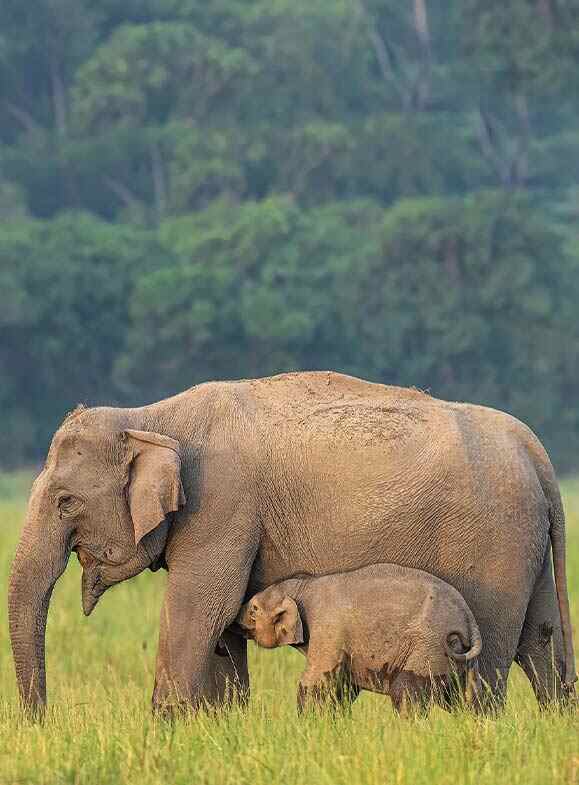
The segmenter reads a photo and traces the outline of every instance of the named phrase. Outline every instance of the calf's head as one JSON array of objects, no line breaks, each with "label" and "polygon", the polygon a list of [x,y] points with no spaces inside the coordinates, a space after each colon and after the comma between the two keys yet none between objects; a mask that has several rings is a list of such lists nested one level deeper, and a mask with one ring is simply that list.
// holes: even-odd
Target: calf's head
[{"label": "calf's head", "polygon": [[274,586],[256,595],[243,606],[237,618],[237,623],[243,634],[252,639],[260,646],[266,648],[303,643],[303,627],[298,608],[294,599],[284,593]]}]

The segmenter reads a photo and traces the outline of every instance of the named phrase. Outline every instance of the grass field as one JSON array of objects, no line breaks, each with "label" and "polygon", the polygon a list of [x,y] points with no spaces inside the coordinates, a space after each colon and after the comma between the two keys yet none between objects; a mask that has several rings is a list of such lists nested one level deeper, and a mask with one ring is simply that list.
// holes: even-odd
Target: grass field
[{"label": "grass field", "polygon": [[[294,650],[258,651],[251,645],[252,698],[249,710],[211,717],[204,715],[172,726],[153,721],[149,711],[160,604],[164,587],[164,575],[147,573],[108,592],[90,620],[83,617],[80,607],[80,567],[74,558],[55,590],[48,622],[47,657],[50,710],[44,726],[26,724],[20,719],[8,638],[5,599],[8,572],[24,511],[27,476],[0,477],[0,577],[3,595],[0,611],[0,785],[76,783],[102,785],[227,785],[260,784],[307,785],[430,785],[437,783],[452,785],[518,785],[579,784],[579,715],[539,714],[528,685],[515,666],[512,674],[507,712],[497,720],[479,720],[467,715],[448,715],[436,709],[428,719],[405,723],[395,718],[387,699],[365,694],[357,703],[351,717],[297,720],[294,705],[295,683],[304,661]],[[579,483],[564,484],[568,525],[570,586],[576,638],[579,630]]]}]

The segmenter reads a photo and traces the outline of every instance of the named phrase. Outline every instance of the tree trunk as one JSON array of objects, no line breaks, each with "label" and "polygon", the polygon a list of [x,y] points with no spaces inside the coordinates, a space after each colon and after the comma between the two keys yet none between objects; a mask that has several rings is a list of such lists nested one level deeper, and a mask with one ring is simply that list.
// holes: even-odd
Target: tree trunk
[{"label": "tree trunk", "polygon": [[164,168],[159,143],[153,142],[150,147],[151,153],[151,169],[153,185],[156,223],[160,223],[166,213],[167,199],[167,194]]},{"label": "tree trunk", "polygon": [[68,133],[66,92],[63,80],[60,71],[59,65],[55,54],[51,54],[49,62],[49,68],[52,91],[52,98],[55,126],[58,136],[61,141],[66,139]]},{"label": "tree trunk", "polygon": [[425,0],[414,0],[414,26],[419,40],[424,50],[429,54],[430,52],[430,38],[427,9]]}]

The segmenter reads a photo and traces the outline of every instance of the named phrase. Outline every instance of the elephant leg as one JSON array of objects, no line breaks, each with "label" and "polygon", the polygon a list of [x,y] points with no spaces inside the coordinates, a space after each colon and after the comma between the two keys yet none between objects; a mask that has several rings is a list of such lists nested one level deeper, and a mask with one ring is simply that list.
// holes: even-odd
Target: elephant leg
[{"label": "elephant leg", "polygon": [[[207,535],[203,547],[199,547],[193,537],[183,541],[168,558],[169,573],[165,601],[161,612],[159,641],[152,709],[163,716],[172,716],[175,710],[184,711],[230,702],[237,697],[246,702],[249,693],[245,642],[226,630],[237,614],[245,593],[256,547],[245,518],[245,512],[241,506],[226,526],[212,536]],[[220,637],[231,654],[223,658],[216,651]],[[245,528],[250,533],[244,543],[241,533]]]},{"label": "elephant leg", "polygon": [[476,700],[470,700],[473,683],[468,683],[464,673],[455,674],[442,682],[434,691],[434,700],[444,709],[448,711],[461,710],[466,705],[477,713],[493,716],[502,713],[506,703],[508,678],[511,666],[514,660],[524,616],[524,609],[504,616],[498,624],[496,617],[490,622],[485,622],[484,616],[473,609],[483,640],[483,651],[480,655],[476,677]]},{"label": "elephant leg", "polygon": [[214,686],[212,693],[212,703],[228,706],[235,703],[246,706],[249,700],[250,692],[250,685],[247,661],[247,643],[245,639],[226,630],[221,636],[219,648],[213,656],[212,661],[212,682]]},{"label": "elephant leg", "polygon": [[161,613],[159,641],[152,704],[154,713],[167,719],[173,718],[175,708],[183,709],[216,706],[226,707],[236,702],[247,704],[250,693],[246,641],[226,630],[220,636],[219,654],[214,643],[216,636],[207,631],[206,636],[200,639],[190,634],[192,629],[199,629],[205,618],[196,622],[193,616],[181,614],[179,602],[176,609],[168,595]]},{"label": "elephant leg", "polygon": [[516,662],[520,665],[530,682],[540,706],[545,707],[551,704],[565,703],[570,698],[569,691],[564,688],[563,682],[564,666],[564,654],[560,618],[552,571],[551,547],[548,547],[542,570],[536,582],[528,607],[516,655]]},{"label": "elephant leg", "polygon": [[299,715],[311,709],[325,709],[335,712],[341,711],[349,714],[353,704],[360,692],[360,688],[356,685],[350,684],[345,690],[341,685],[329,682],[321,676],[317,681],[307,682],[300,680],[297,693],[297,708]]},{"label": "elephant leg", "polygon": [[[481,714],[492,715],[500,714],[506,706],[508,679],[510,669],[515,657],[517,643],[510,630],[503,633],[509,639],[508,643],[498,644],[491,639],[482,637],[486,648],[487,659],[480,664],[480,689],[478,698],[477,709]],[[457,704],[462,705],[463,697],[459,693],[455,693]],[[516,633],[517,637],[522,626],[518,624]]]},{"label": "elephant leg", "polygon": [[349,673],[342,675],[336,687],[336,698],[338,706],[345,711],[350,711],[353,704],[358,697],[361,691],[360,687],[355,683],[352,680]]},{"label": "elephant leg", "polygon": [[[459,671],[455,670],[446,675],[433,680],[432,700],[443,709],[450,712],[458,709],[465,708],[476,714],[489,713],[497,710],[492,708],[492,701],[489,701],[489,705],[485,706],[482,697],[483,689],[479,672],[478,665],[472,665]],[[501,707],[505,701],[501,701]]]},{"label": "elephant leg", "polygon": [[394,708],[401,717],[408,719],[426,716],[429,708],[431,691],[431,684],[430,679],[408,672],[401,671],[393,680],[389,691]]},{"label": "elephant leg", "polygon": [[355,685],[351,685],[347,674],[343,674],[339,656],[326,662],[317,662],[308,666],[302,675],[298,686],[297,701],[298,714],[308,710],[325,708],[335,710],[339,708],[348,708],[358,695],[359,690]]},{"label": "elephant leg", "polygon": [[297,696],[297,706],[298,714],[302,714],[305,712],[313,709],[318,710],[325,708],[331,708],[335,707],[336,703],[335,691],[329,683],[322,678],[316,681],[305,681],[301,679],[298,685]]},{"label": "elephant leg", "polygon": [[[477,682],[478,692],[476,709],[479,713],[493,716],[502,712],[506,702],[509,671],[516,656],[528,606],[541,566],[532,556],[534,552],[529,548],[519,555],[519,563],[514,563],[502,552],[492,554],[493,561],[487,561],[487,574],[481,577],[478,584],[474,582],[462,592],[477,622],[483,641],[482,651],[477,659],[480,678]],[[457,708],[463,703],[463,697],[458,691],[448,697]]]}]

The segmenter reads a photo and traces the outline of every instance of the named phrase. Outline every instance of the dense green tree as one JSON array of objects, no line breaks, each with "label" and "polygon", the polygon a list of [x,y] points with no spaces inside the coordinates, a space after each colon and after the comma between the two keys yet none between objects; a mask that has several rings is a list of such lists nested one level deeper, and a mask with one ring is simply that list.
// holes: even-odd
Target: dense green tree
[{"label": "dense green tree", "polygon": [[5,464],[39,454],[38,447],[45,447],[49,434],[63,414],[79,401],[118,400],[118,394],[111,382],[111,370],[128,323],[127,303],[136,278],[152,267],[166,263],[169,254],[149,234],[126,227],[114,227],[85,214],[65,214],[53,221],[14,221],[0,232],[0,376],[0,405],[4,414],[0,431],[0,454]]},{"label": "dense green tree", "polygon": [[479,79],[499,93],[533,96],[570,96],[571,83],[577,84],[576,64],[579,53],[579,5],[567,0],[510,0],[509,4],[497,0],[465,0],[462,9],[464,35],[463,39],[464,51],[469,54],[468,64],[473,66]]},{"label": "dense green tree", "polygon": [[[371,204],[351,204],[303,212],[291,198],[275,198],[256,203],[247,202],[240,206],[220,202],[194,217],[179,218],[162,225],[159,238],[177,261],[141,277],[131,299],[132,326],[129,332],[127,349],[119,361],[119,377],[141,389],[146,381],[151,395],[159,395],[202,378],[231,378],[250,375],[261,375],[304,366],[321,362],[337,364],[340,356],[340,340],[331,327],[337,328],[334,295],[336,275],[355,266],[360,247],[369,240],[359,236],[378,226],[380,211]],[[157,368],[157,377],[151,378],[151,367]]]}]

